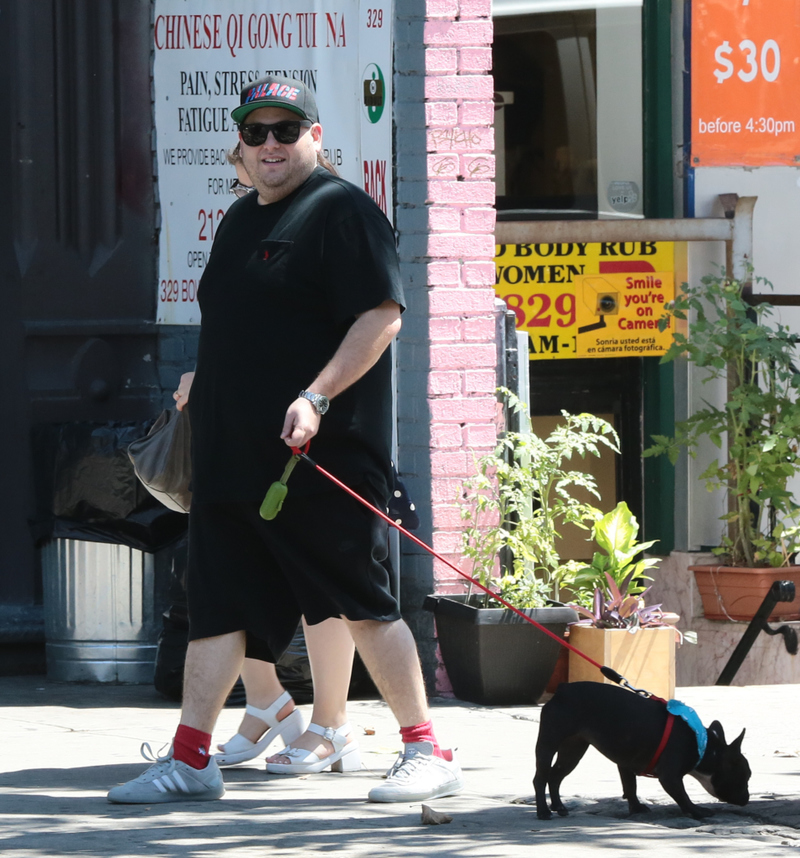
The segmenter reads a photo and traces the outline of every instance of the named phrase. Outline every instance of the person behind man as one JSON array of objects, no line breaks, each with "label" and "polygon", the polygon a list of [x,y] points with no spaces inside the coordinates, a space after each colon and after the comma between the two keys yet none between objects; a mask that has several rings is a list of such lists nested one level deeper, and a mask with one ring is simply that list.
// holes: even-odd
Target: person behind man
[{"label": "person behind man", "polygon": [[[237,733],[229,741],[217,745],[220,753],[214,755],[220,768],[249,762],[260,756],[278,738],[287,745],[279,755],[274,755],[268,759],[283,774],[305,774],[323,771],[336,765],[357,767],[360,761],[358,746],[347,716],[347,702],[354,652],[353,641],[342,619],[332,618],[311,626],[302,621],[313,683],[313,708],[310,724],[306,727],[301,713],[281,684],[274,663],[245,657],[240,675],[246,691],[246,710]],[[230,191],[240,198],[255,191],[242,161],[240,140],[228,153],[226,158],[236,171],[236,177]],[[173,395],[178,411],[188,407],[194,371],[182,375],[178,389]],[[336,170],[319,152],[316,162],[336,175]],[[333,730],[335,742],[324,737],[329,727]]]},{"label": "person behind man", "polygon": [[403,297],[393,230],[374,202],[360,189],[316,166],[323,136],[313,93],[299,81],[269,76],[246,87],[232,116],[239,126],[243,163],[257,192],[234,202],[221,222],[199,289],[202,320],[196,374],[192,385],[193,479],[188,578],[190,629],[182,713],[171,754],[131,782],[110,790],[109,801],[135,803],[215,799],[225,793],[221,775],[209,752],[211,730],[246,655],[274,662],[289,643],[302,614],[311,626],[334,616],[343,618],[377,687],[399,721],[404,748],[384,782],[368,792],[370,801],[416,801],[452,794],[462,789],[461,771],[451,752],[440,748],[433,733],[415,642],[389,589],[386,524],[350,497],[334,490],[317,471],[301,463],[294,471],[283,508],[273,521],[263,521],[257,513],[266,488],[281,475],[291,449],[303,447],[314,439],[314,458],[377,506],[385,509],[390,485],[391,370],[388,346],[400,329]]}]

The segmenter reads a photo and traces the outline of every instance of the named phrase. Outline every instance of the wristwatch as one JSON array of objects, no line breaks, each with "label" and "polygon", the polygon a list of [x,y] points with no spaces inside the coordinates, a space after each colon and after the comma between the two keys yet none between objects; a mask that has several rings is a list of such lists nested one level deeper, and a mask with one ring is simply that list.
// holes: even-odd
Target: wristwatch
[{"label": "wristwatch", "polygon": [[324,415],[328,410],[330,406],[329,398],[321,394],[310,392],[305,390],[301,390],[297,398],[304,398],[310,401],[319,415]]}]

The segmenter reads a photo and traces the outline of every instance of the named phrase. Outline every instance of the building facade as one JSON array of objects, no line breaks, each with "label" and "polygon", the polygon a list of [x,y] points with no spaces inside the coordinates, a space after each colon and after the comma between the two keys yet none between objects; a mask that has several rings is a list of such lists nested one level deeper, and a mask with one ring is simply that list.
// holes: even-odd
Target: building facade
[{"label": "building facade", "polygon": [[[717,506],[694,489],[701,464],[640,459],[650,434],[665,432],[708,392],[686,367],[661,366],[656,353],[612,350],[606,356],[578,353],[581,300],[567,288],[577,276],[669,270],[675,279],[699,276],[725,257],[721,242],[677,244],[667,230],[655,241],[633,237],[642,220],[725,216],[719,194],[757,196],[752,247],[755,266],[784,294],[797,292],[798,251],[791,225],[800,221],[797,121],[773,94],[789,88],[800,42],[796,22],[775,34],[731,0],[720,0],[731,33],[702,30],[697,0],[397,0],[386,4],[355,3],[361,28],[385,5],[393,41],[391,199],[408,305],[396,350],[397,464],[421,515],[420,537],[454,564],[461,564],[459,494],[479,455],[493,448],[503,413],[496,392],[505,363],[498,347],[498,296],[514,311],[518,329],[529,333],[530,387],[526,392],[535,424],[543,427],[563,409],[605,414],[622,436],[623,454],[607,476],[607,504],[625,499],[663,552],[697,550],[718,540]],[[196,356],[196,324],[159,324],[158,278],[168,200],[159,194],[159,133],[154,68],[159,0],[69,3],[58,0],[10,0],[0,6],[6,87],[3,224],[0,401],[4,411],[0,500],[0,613],[5,669],[25,669],[25,653],[43,641],[41,548],[58,466],[52,448],[53,426],[147,421],[156,415]],[[401,602],[418,640],[429,687],[449,688],[437,656],[433,620],[420,608],[426,593],[459,591],[462,583],[451,569],[411,543],[399,543]],[[708,142],[732,131],[699,108],[748,77],[768,98],[756,118],[772,129],[719,152]],[[614,239],[586,240],[586,222],[616,222]],[[228,5],[205,0],[213,48],[213,15],[229,12]],[[272,45],[269,61],[277,68],[281,45]],[[353,28],[348,39],[366,39],[366,30]],[[513,224],[528,224],[522,233],[501,232]],[[497,240],[511,234],[528,236],[520,241]]]}]

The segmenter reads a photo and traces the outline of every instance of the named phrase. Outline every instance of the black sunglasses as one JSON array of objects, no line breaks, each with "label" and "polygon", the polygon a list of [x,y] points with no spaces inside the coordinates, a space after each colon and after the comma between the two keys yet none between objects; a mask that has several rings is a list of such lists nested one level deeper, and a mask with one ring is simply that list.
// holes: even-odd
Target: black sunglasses
[{"label": "black sunglasses", "polygon": [[236,197],[241,198],[245,196],[249,193],[254,190],[253,186],[246,185],[237,178],[231,182],[230,192],[234,194]]},{"label": "black sunglasses", "polygon": [[276,142],[280,144],[293,144],[299,139],[301,127],[311,127],[313,123],[307,120],[287,120],[271,124],[251,123],[239,125],[242,140],[246,145],[251,147],[264,145],[270,132],[272,132]]}]

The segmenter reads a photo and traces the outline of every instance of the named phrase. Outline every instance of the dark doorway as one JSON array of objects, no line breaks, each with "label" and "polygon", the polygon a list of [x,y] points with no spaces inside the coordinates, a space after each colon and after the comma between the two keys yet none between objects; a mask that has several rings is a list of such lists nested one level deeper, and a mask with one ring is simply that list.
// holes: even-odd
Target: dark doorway
[{"label": "dark doorway", "polygon": [[562,409],[572,413],[586,412],[597,415],[605,415],[620,436],[621,455],[616,458],[616,473],[614,483],[615,497],[603,493],[603,508],[609,510],[619,501],[624,500],[641,524],[643,511],[642,418],[642,360],[637,358],[610,358],[606,359],[589,359],[530,361],[530,408],[532,416],[559,416]]},{"label": "dark doorway", "polygon": [[0,134],[2,185],[0,249],[0,472],[0,605],[31,606],[39,600],[35,546],[28,523],[35,513],[33,484],[37,461],[31,441],[33,427],[46,423],[140,419],[151,416],[159,396],[155,326],[155,226],[150,79],[150,2],[146,0],[105,1],[13,0],[3,4],[2,48],[4,133]]}]

